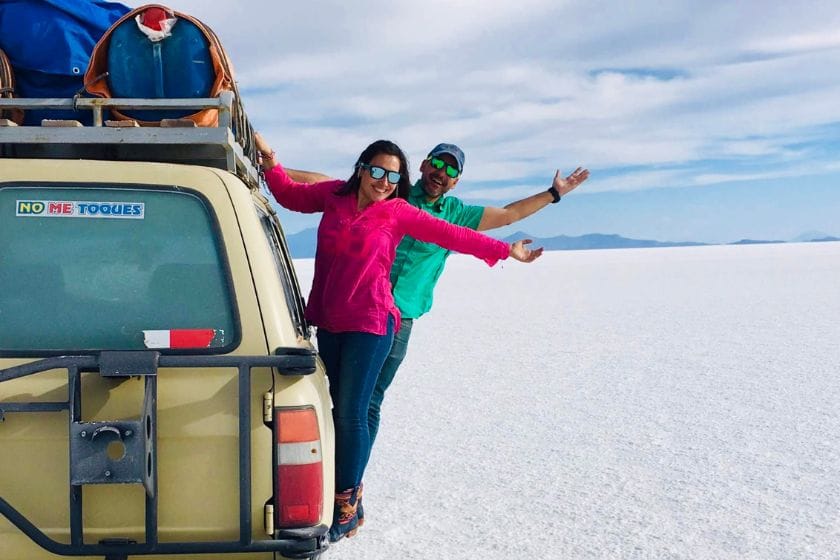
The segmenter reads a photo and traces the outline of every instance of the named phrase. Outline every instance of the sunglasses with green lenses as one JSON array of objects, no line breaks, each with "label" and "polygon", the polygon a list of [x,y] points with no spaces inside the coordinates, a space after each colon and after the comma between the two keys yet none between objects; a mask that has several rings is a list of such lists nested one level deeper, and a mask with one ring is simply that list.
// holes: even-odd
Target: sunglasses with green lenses
[{"label": "sunglasses with green lenses", "polygon": [[433,168],[440,170],[445,168],[445,172],[448,177],[453,178],[457,178],[460,173],[458,169],[439,158],[432,156],[428,160]]},{"label": "sunglasses with green lenses", "polygon": [[386,176],[387,182],[393,185],[398,184],[401,178],[401,173],[396,171],[389,171],[381,167],[363,163],[358,165],[359,167],[368,171],[372,179],[379,180]]}]

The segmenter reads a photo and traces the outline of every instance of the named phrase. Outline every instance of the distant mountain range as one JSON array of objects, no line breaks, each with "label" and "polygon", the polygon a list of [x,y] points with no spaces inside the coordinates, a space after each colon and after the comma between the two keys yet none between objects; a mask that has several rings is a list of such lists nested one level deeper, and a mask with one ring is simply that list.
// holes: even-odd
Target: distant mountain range
[{"label": "distant mountain range", "polygon": [[[629,248],[678,247],[712,245],[708,243],[694,242],[674,242],[626,238],[616,234],[604,234],[596,233],[579,236],[567,236],[563,235],[545,238],[536,237],[521,231],[503,238],[507,243],[525,238],[533,240],[532,246],[541,246],[548,250],[583,250]],[[316,228],[309,228],[286,237],[289,248],[293,258],[310,258],[315,256],[316,240]],[[840,241],[838,237],[831,236],[821,232],[807,232],[791,240],[791,242],[817,242]],[[744,239],[728,244],[739,245],[784,243],[788,241],[776,240],[763,240]]]},{"label": "distant mountain range", "polygon": [[808,242],[831,241],[835,241],[839,239],[829,235],[821,231],[809,231],[801,234],[790,241],[795,242]]},{"label": "distant mountain range", "polygon": [[567,236],[563,235],[546,238],[539,238],[520,231],[502,239],[507,242],[512,242],[524,238],[533,239],[532,246],[540,246],[548,250],[576,250],[599,249],[632,248],[665,247],[690,246],[699,246],[707,244],[696,242],[664,242],[652,240],[643,240],[628,238],[615,234],[602,234],[596,233],[579,236]]}]

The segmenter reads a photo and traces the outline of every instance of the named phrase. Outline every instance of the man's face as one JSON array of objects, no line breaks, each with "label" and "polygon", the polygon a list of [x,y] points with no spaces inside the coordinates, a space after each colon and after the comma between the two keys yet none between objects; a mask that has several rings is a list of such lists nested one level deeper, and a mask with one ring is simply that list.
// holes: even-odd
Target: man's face
[{"label": "man's face", "polygon": [[[453,178],[448,176],[446,172],[446,165],[441,169],[436,169],[427,158],[422,162],[420,167],[422,187],[429,198],[436,199],[454,188],[460,177]],[[441,159],[449,165],[457,168],[457,163],[454,157],[449,154],[442,154],[434,157]]]}]

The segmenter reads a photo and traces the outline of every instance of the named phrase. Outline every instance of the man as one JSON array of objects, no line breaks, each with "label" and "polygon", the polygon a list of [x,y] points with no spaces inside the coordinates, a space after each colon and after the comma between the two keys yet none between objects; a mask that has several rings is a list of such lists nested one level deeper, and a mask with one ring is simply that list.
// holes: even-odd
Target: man
[{"label": "man", "polygon": [[[559,200],[587,179],[590,172],[579,167],[564,179],[558,169],[551,185],[547,190],[509,204],[501,208],[467,205],[454,196],[446,196],[457,184],[463,171],[465,157],[463,151],[454,144],[441,143],[434,147],[420,165],[421,178],[412,186],[408,200],[413,205],[437,217],[455,224],[482,231],[503,227],[523,219]],[[380,419],[380,411],[385,392],[392,382],[398,369],[405,357],[414,320],[431,310],[434,288],[444,268],[445,262],[451,252],[436,245],[405,237],[398,247],[390,278],[395,302],[402,315],[400,328],[395,336],[388,356],[379,374],[368,412],[371,448],[377,433]],[[300,182],[312,182],[327,179],[323,175],[286,169],[290,176]]]}]

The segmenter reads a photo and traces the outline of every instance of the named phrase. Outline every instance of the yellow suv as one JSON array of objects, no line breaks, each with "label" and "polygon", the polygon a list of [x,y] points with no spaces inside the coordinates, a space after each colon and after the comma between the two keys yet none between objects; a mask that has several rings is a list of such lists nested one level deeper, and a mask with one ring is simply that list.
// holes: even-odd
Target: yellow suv
[{"label": "yellow suv", "polygon": [[[53,558],[57,555],[96,558],[162,557],[203,558],[236,552],[235,558],[315,558],[323,552],[332,515],[334,438],[327,381],[304,318],[302,297],[279,221],[260,189],[256,166],[243,149],[241,123],[231,123],[232,96],[224,94],[220,99],[194,100],[198,108],[215,107],[220,113],[220,125],[214,128],[102,126],[80,127],[73,123],[28,128],[0,121],[0,369],[0,558]],[[90,108],[102,125],[101,111],[111,105],[125,107],[126,100],[0,100],[20,108]],[[143,102],[160,110],[183,106],[180,99]]]}]

